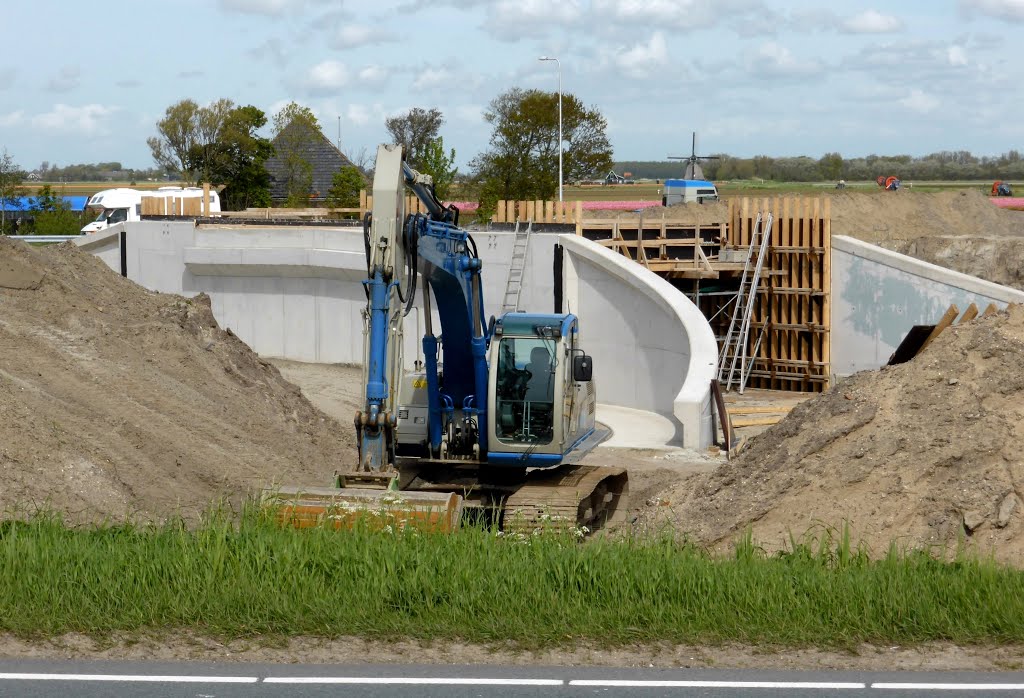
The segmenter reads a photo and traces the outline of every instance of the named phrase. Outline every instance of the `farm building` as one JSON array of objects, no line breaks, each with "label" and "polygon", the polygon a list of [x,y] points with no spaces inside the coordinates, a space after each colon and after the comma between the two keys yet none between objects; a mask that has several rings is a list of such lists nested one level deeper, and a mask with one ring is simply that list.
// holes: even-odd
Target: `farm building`
[{"label": "farm building", "polygon": [[[274,139],[275,153],[265,164],[271,179],[270,191],[272,200],[276,203],[284,202],[288,197],[287,184],[288,180],[289,158],[282,153],[288,146],[280,147],[285,143],[295,144],[297,158],[309,163],[312,170],[312,184],[310,190],[310,205],[323,204],[332,185],[334,175],[342,168],[354,165],[319,129],[311,129],[299,124],[291,124]],[[307,133],[297,132],[301,129]]]}]

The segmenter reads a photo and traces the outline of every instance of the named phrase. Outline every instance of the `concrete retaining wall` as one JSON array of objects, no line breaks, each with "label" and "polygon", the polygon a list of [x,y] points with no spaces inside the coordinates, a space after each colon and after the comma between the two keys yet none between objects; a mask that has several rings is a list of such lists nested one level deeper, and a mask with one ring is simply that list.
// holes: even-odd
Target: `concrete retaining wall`
[{"label": "concrete retaining wall", "polygon": [[[145,221],[127,223],[127,277],[152,290],[187,295],[210,294],[215,317],[263,356],[321,363],[360,363],[362,358],[365,261],[361,228],[297,226],[196,226],[192,221]],[[695,307],[669,284],[647,270],[582,238],[537,232],[531,239],[519,308],[542,312],[554,311],[554,247],[560,240],[568,252],[566,265],[576,270],[568,310],[581,313],[585,349],[594,355],[600,402],[658,412],[676,421],[679,443],[704,448],[711,441],[709,385],[717,354],[710,328]],[[487,315],[500,313],[514,241],[513,232],[477,232],[473,234],[485,269],[483,290]],[[78,242],[120,271],[119,226]],[[407,318],[404,351],[407,366],[417,357],[422,326],[418,308]]]},{"label": "concrete retaining wall", "polygon": [[963,312],[974,301],[982,311],[990,302],[1004,308],[1006,304],[1024,302],[1024,292],[960,273],[845,236],[832,236],[832,372],[840,376],[884,365],[912,326],[936,323],[953,303]]},{"label": "concrete retaining wall", "polygon": [[677,443],[689,448],[707,448],[712,436],[710,384],[716,373],[717,344],[711,327],[695,305],[668,282],[647,269],[582,237],[567,235],[560,238],[564,248],[566,309],[580,316],[582,345],[593,355],[600,400],[611,394],[614,404],[655,412],[673,418],[677,426]]}]

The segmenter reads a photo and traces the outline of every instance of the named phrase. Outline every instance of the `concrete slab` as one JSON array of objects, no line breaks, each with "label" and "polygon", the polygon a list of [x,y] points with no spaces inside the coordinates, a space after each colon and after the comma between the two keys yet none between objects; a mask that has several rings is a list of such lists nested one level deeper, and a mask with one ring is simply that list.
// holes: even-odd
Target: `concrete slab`
[{"label": "concrete slab", "polygon": [[678,450],[679,446],[676,424],[670,419],[657,413],[609,404],[597,404],[596,420],[612,430],[612,436],[603,443],[600,447],[662,450]]}]

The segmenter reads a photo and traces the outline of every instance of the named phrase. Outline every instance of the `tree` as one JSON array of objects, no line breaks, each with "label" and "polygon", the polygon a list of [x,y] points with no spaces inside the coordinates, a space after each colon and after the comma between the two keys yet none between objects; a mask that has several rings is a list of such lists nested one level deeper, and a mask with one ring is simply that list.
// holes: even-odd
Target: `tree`
[{"label": "tree", "polygon": [[360,192],[366,185],[363,175],[355,165],[350,165],[341,168],[333,177],[331,187],[326,196],[326,205],[331,208],[352,208],[360,205]]},{"label": "tree", "polygon": [[158,136],[147,139],[154,161],[167,171],[177,173],[185,181],[198,183],[209,173],[192,169],[189,164],[197,148],[207,148],[217,141],[225,118],[235,105],[229,99],[220,99],[205,107],[199,106],[194,100],[184,99],[166,109],[164,118],[157,122]]},{"label": "tree", "polygon": [[422,161],[430,142],[438,138],[439,129],[444,122],[443,114],[435,107],[428,110],[420,108],[412,108],[407,113],[386,119],[385,125],[394,143],[401,145],[406,160],[413,169],[421,170],[423,166]]},{"label": "tree", "polygon": [[33,235],[69,235],[78,233],[83,225],[81,217],[73,212],[70,205],[61,196],[54,194],[51,186],[47,184],[42,186],[36,195],[30,201],[30,208],[33,212]]},{"label": "tree", "polygon": [[418,167],[419,171],[432,177],[436,196],[442,200],[447,199],[451,185],[457,174],[457,170],[454,166],[455,150],[451,149],[449,153],[445,153],[444,143],[442,137],[437,137],[429,142],[424,150]]},{"label": "tree", "polygon": [[274,152],[273,146],[269,140],[258,135],[258,131],[266,125],[267,119],[263,111],[252,105],[234,107],[223,116],[215,141],[205,146],[195,145],[187,158],[190,169],[205,173],[205,180],[215,185],[225,185],[222,202],[226,210],[240,210],[250,207],[270,207],[270,177],[265,164]]},{"label": "tree", "polygon": [[840,153],[836,152],[828,152],[819,161],[819,167],[822,177],[826,180],[837,180],[841,178],[843,173],[843,159]]},{"label": "tree", "polygon": [[[492,100],[484,117],[493,127],[489,150],[477,156],[471,163],[474,175],[481,187],[481,203],[499,199],[552,199],[558,188],[558,94],[514,88]],[[606,135],[607,122],[596,107],[587,108],[573,94],[562,94],[564,147],[563,158],[564,177],[568,181],[592,177],[611,168],[612,149]]]},{"label": "tree", "polygon": [[307,205],[312,190],[313,168],[307,156],[308,150],[322,134],[318,120],[310,109],[291,101],[275,115],[273,129],[275,154],[281,166],[283,173],[287,203],[288,207],[303,207]]},{"label": "tree", "polygon": [[21,193],[21,185],[26,175],[16,164],[5,148],[0,159],[0,234],[4,234],[6,221],[6,210],[7,206],[17,200]]}]

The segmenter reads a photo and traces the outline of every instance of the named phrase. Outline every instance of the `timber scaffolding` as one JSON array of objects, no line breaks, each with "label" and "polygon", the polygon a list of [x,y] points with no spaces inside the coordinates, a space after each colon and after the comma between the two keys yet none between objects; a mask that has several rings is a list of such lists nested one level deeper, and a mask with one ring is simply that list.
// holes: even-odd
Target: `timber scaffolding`
[{"label": "timber scaffolding", "polygon": [[742,198],[728,200],[728,220],[711,223],[682,222],[665,216],[665,209],[648,209],[641,213],[585,219],[578,222],[576,232],[630,258],[666,279],[690,297],[709,320],[721,347],[726,337],[758,214],[772,214],[769,244],[756,295],[747,347],[750,380],[747,387],[819,393],[830,385],[831,200],[804,197]]}]

